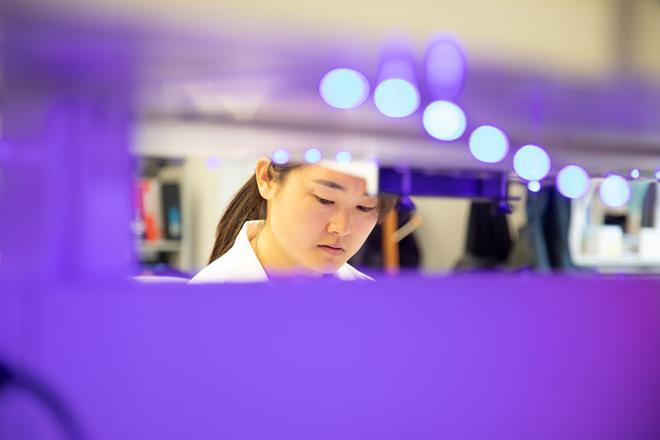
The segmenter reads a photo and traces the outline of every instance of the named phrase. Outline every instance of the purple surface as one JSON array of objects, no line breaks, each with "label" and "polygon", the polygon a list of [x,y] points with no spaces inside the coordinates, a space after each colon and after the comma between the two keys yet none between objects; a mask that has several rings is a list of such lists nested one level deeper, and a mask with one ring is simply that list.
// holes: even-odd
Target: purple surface
[{"label": "purple surface", "polygon": [[660,284],[657,280],[503,276],[476,276],[438,279],[389,280],[377,283],[292,283],[254,286],[139,286],[111,289],[88,288],[16,290],[0,296],[0,310],[20,310],[20,344],[4,338],[18,331],[3,324],[0,354],[12,353],[11,358],[46,378],[71,404],[91,438],[513,438],[637,439],[658,438],[660,407]]}]

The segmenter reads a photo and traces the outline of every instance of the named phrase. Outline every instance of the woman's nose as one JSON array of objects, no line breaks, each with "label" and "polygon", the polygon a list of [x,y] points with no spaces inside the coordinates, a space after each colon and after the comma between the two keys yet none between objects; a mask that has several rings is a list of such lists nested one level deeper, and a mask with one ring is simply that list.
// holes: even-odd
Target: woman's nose
[{"label": "woman's nose", "polygon": [[350,214],[345,210],[339,210],[334,214],[329,223],[327,229],[330,234],[335,234],[340,236],[344,236],[349,235],[351,231],[350,220]]}]

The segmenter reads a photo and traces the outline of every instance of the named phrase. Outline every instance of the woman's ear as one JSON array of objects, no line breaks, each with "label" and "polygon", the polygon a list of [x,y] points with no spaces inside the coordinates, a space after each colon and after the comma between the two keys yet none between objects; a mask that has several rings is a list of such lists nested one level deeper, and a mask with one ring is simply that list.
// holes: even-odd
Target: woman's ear
[{"label": "woman's ear", "polygon": [[260,157],[257,161],[255,169],[255,176],[259,192],[263,199],[269,200],[273,196],[275,183],[270,172],[271,159],[264,157]]}]

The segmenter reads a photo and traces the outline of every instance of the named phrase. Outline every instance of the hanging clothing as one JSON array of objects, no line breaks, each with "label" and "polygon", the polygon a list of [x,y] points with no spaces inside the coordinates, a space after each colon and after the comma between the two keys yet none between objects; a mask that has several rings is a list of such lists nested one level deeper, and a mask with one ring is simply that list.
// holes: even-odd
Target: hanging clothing
[{"label": "hanging clothing", "polygon": [[537,193],[529,193],[526,206],[527,214],[527,224],[520,229],[518,238],[507,264],[511,268],[518,269],[527,267],[542,272],[555,270],[566,271],[576,269],[571,259],[568,239],[571,213],[571,200],[561,195],[555,187],[544,187]]},{"label": "hanging clothing", "polygon": [[472,201],[469,214],[465,244],[465,254],[456,264],[454,268],[458,270],[483,269],[493,269],[505,262],[510,252],[512,243],[506,214],[496,212],[492,202]]},{"label": "hanging clothing", "polygon": [[657,195],[658,192],[657,189],[658,184],[655,182],[651,182],[648,186],[644,195],[642,206],[642,210],[641,227],[648,227],[652,228],[656,226],[656,217]]}]

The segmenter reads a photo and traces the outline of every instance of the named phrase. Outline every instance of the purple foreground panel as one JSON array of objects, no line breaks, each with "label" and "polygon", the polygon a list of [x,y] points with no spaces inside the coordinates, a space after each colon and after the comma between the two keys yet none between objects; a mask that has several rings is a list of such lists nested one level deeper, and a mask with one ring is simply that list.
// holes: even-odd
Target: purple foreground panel
[{"label": "purple foreground panel", "polygon": [[167,438],[280,439],[423,439],[452,438],[643,439],[660,438],[660,285],[656,280],[480,276],[437,279],[392,280],[378,283],[294,283],[252,286],[134,286],[123,289],[13,290],[0,296],[0,354],[40,375],[66,398],[89,439]]},{"label": "purple foreground panel", "polygon": [[0,49],[3,85],[0,157],[0,439],[64,438],[52,416],[29,395],[3,386],[3,362],[41,381],[63,400],[88,439],[438,439],[659,439],[660,427],[660,281],[635,278],[576,278],[517,275],[398,279],[376,283],[298,282],[235,286],[128,285],[124,279],[131,270],[130,135],[135,114],[133,90],[137,47],[130,32],[107,31],[72,19],[68,25],[10,11],[3,16]]}]

